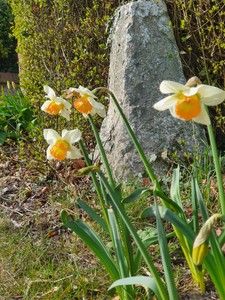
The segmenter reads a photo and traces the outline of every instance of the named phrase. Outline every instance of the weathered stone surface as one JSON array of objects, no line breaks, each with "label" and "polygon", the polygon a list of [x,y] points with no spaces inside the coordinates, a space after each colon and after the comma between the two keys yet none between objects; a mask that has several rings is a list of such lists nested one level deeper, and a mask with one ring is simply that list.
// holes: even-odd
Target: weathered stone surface
[{"label": "weathered stone surface", "polygon": [[[162,80],[173,80],[182,83],[186,82],[183,73],[179,54],[172,29],[169,25],[169,19],[166,6],[162,0],[156,1],[141,1],[128,3],[120,8],[116,13],[112,36],[109,81],[109,88],[115,95],[121,106],[148,158],[158,157],[153,163],[156,173],[162,173],[162,169],[168,167],[162,158],[162,154],[166,149],[169,154],[176,151],[181,154],[185,151],[192,152],[195,141],[193,137],[193,129],[192,124],[175,119],[170,115],[169,111],[163,112],[156,111],[151,106],[164,97],[159,90],[159,86]],[[126,176],[139,173],[143,171],[143,166],[139,158],[120,116],[116,110],[114,104],[111,100],[107,116],[103,122],[100,133],[111,165],[114,173],[117,177]],[[202,132],[199,128],[195,126],[196,134],[197,139]],[[185,145],[181,147],[181,141],[185,141]]]}]

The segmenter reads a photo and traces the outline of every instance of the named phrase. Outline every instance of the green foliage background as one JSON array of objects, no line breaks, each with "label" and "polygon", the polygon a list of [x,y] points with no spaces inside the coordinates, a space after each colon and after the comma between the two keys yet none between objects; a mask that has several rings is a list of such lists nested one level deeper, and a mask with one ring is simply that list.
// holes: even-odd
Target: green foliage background
[{"label": "green foliage background", "polygon": [[[25,0],[9,0],[15,19],[14,34],[18,41],[18,46],[17,50],[20,55],[21,67],[20,81],[21,85],[26,91],[27,95],[34,99],[36,104],[43,101],[43,84],[47,84],[60,93],[62,89],[72,86],[84,85],[90,88],[107,85],[109,61],[109,49],[107,42],[113,14],[116,8],[130,1],[107,0],[83,0],[79,1],[69,0]],[[202,1],[188,0],[165,0],[171,18],[171,22],[180,52],[186,77],[189,78],[194,75],[198,76],[204,83],[211,84],[224,88],[225,80],[225,44],[224,40],[225,32],[225,0]],[[215,126],[219,135],[225,136],[225,103],[212,110]],[[75,115],[75,119],[80,118]]]},{"label": "green foliage background", "polygon": [[18,72],[17,60],[17,56],[15,51],[16,45],[16,39],[11,34],[11,28],[13,24],[13,15],[9,5],[8,4],[6,0],[0,0],[0,72]]},{"label": "green foliage background", "polygon": [[108,33],[106,29],[115,8],[121,4],[120,0],[115,1],[95,0],[90,1],[58,0],[54,1],[38,0],[34,1],[10,0],[9,2],[15,16],[15,23],[14,34],[18,41],[18,52],[20,55],[22,74],[21,72],[21,84],[26,90],[28,95],[34,97],[39,96],[43,89],[43,84],[47,84],[59,92],[67,87],[81,85],[87,86],[93,88],[96,86],[104,85],[107,81],[109,58],[109,48],[106,46]]},{"label": "green foliage background", "polygon": [[[184,71],[187,79],[195,75],[199,77],[203,83],[213,85],[225,89],[225,0],[208,0],[204,1],[188,0],[166,0],[166,1],[170,16],[172,25],[179,49]],[[217,144],[219,149],[225,151],[225,101],[221,105],[210,109],[217,139]]]}]

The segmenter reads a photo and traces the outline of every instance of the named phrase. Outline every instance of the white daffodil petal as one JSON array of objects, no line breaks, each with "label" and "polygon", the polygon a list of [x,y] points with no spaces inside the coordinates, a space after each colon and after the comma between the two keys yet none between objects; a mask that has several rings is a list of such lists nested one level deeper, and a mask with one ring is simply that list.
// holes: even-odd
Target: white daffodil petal
[{"label": "white daffodil petal", "polygon": [[57,139],[61,139],[61,137],[55,130],[51,129],[44,129],[43,133],[44,137],[48,143],[49,144],[50,144],[54,143]]},{"label": "white daffodil petal", "polygon": [[215,106],[221,104],[224,100],[225,98],[225,93],[223,96],[224,98],[221,98],[221,96],[222,94],[218,95],[213,97],[215,98],[209,97],[203,98],[201,99],[202,103],[203,103],[208,106]]},{"label": "white daffodil petal", "polygon": [[193,121],[196,121],[194,122],[199,123],[205,125],[210,125],[211,123],[208,113],[205,108],[204,105],[202,105],[201,110],[201,114],[194,118],[193,117]]},{"label": "white daffodil petal", "polygon": [[71,144],[78,142],[81,138],[81,131],[79,129],[75,129],[70,131],[64,130],[62,132],[62,138],[66,140]]},{"label": "white daffodil petal", "polygon": [[198,86],[198,91],[199,95],[203,98],[208,97],[213,97],[221,92],[223,93],[221,94],[225,93],[225,91],[214,86],[211,86],[202,84]]},{"label": "white daffodil petal", "polygon": [[80,150],[73,146],[71,146],[69,151],[67,153],[67,158],[72,159],[77,159],[82,157],[82,155],[80,151]]},{"label": "white daffodil petal", "polygon": [[93,98],[89,97],[88,96],[88,100],[93,107],[99,110],[104,110],[104,105],[101,103],[94,100]]},{"label": "white daffodil petal", "polygon": [[43,87],[45,92],[46,92],[48,98],[52,99],[53,98],[56,96],[55,91],[50,87],[45,85],[44,87]]},{"label": "white daffodil petal", "polygon": [[209,106],[212,106],[217,105],[223,102],[225,98],[225,91],[216,87],[212,86],[204,85],[200,85],[199,88],[198,92],[201,98],[201,101],[205,104]]},{"label": "white daffodil petal", "polygon": [[51,155],[50,151],[53,145],[51,145],[47,148],[46,155],[48,160],[52,160],[55,158]]},{"label": "white daffodil petal", "polygon": [[99,110],[100,109],[96,109],[96,113],[101,117],[104,118],[106,117],[106,111],[104,107],[103,109]]},{"label": "white daffodil petal", "polygon": [[64,104],[64,100],[65,101],[62,97],[55,97],[54,100],[55,103],[59,105],[60,104]]},{"label": "white daffodil petal", "polygon": [[160,90],[163,94],[172,93],[177,93],[181,91],[186,91],[190,89],[190,88],[182,84],[172,81],[167,81],[165,80],[161,82],[160,86]]},{"label": "white daffodil petal", "polygon": [[90,113],[93,117],[96,113],[97,114],[101,117],[104,118],[106,116],[106,112],[105,108],[103,109],[97,109],[93,107],[91,113]]},{"label": "white daffodil petal", "polygon": [[197,87],[192,87],[187,89],[189,90],[182,91],[182,94],[186,96],[192,96],[197,94],[198,92],[198,85]]},{"label": "white daffodil petal", "polygon": [[63,103],[66,109],[69,110],[70,110],[72,106],[71,103],[67,102],[69,101],[64,100]]},{"label": "white daffodil petal", "polygon": [[173,95],[169,96],[159,101],[153,105],[153,109],[154,108],[160,111],[163,111],[169,108],[170,108],[176,104],[177,100],[177,96],[176,95]]},{"label": "white daffodil petal", "polygon": [[43,111],[46,111],[46,109],[52,101],[48,100],[46,101],[45,101],[41,107],[42,112]]},{"label": "white daffodil petal", "polygon": [[87,95],[93,98],[97,98],[90,90],[84,87],[80,86],[78,87],[80,88],[69,88],[69,92],[73,92],[74,91],[80,94],[81,96],[81,97],[85,95]]},{"label": "white daffodil petal", "polygon": [[60,113],[62,116],[63,117],[67,120],[69,121],[70,119],[70,111],[64,108],[64,109],[61,110]]}]

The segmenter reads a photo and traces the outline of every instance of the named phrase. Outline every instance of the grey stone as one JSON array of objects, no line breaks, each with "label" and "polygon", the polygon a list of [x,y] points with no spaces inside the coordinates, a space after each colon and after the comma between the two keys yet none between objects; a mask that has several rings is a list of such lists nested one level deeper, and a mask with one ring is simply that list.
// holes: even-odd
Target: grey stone
[{"label": "grey stone", "polygon": [[[173,80],[182,83],[186,82],[183,72],[178,50],[170,23],[166,6],[162,0],[157,1],[141,1],[128,3],[120,8],[116,13],[112,32],[109,80],[109,89],[113,92],[120,104],[146,155],[152,162],[153,168],[157,174],[162,174],[168,167],[166,160],[161,157],[167,153],[169,155],[176,151],[181,156],[185,151],[192,152],[195,142],[193,135],[193,125],[189,122],[184,122],[173,118],[168,111],[160,112],[152,108],[153,104],[166,96],[160,93],[159,86],[162,80]],[[144,170],[142,163],[112,100],[111,99],[107,116],[103,122],[100,133],[113,172],[116,177],[136,175]],[[204,136],[203,132],[198,126],[194,126],[197,141],[200,136]],[[181,141],[185,141],[184,146]]]}]

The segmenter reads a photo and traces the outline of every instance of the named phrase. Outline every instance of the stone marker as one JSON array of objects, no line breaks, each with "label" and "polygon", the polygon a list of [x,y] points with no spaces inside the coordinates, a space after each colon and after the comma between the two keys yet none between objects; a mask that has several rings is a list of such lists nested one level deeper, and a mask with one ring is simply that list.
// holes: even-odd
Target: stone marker
[{"label": "stone marker", "polygon": [[[173,118],[168,110],[164,112],[160,112],[152,108],[154,103],[167,96],[160,93],[159,86],[162,80],[173,80],[182,83],[186,82],[183,73],[178,50],[170,23],[166,6],[162,0],[157,1],[141,1],[129,3],[123,6],[116,12],[111,39],[111,50],[109,80],[109,88],[115,95],[121,106],[147,157],[151,160],[156,173],[161,174],[168,168],[166,161],[162,156],[177,151],[179,155],[183,155],[184,151],[192,152],[196,141],[200,136],[204,136],[203,131],[195,125],[195,138],[193,138],[193,125],[189,122],[185,122]],[[100,132],[107,155],[114,174],[117,178],[128,177],[143,172],[144,168],[122,121],[111,99],[107,116],[104,120]]]}]

